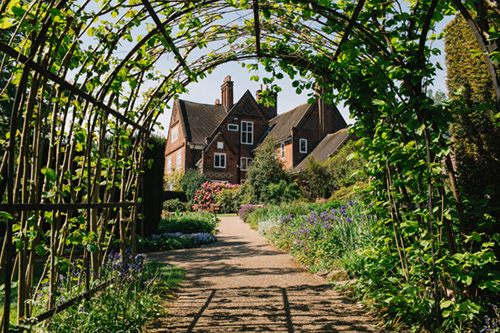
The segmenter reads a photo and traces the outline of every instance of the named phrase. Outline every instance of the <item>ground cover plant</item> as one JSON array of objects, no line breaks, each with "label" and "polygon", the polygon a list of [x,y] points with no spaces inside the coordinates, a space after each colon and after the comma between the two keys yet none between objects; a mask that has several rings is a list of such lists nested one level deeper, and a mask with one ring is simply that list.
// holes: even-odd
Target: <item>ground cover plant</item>
[{"label": "ground cover plant", "polygon": [[[87,300],[83,298],[67,309],[51,318],[49,322],[31,324],[28,318],[21,327],[38,332],[142,332],[146,323],[153,321],[155,316],[166,314],[161,304],[172,295],[171,288],[178,286],[184,274],[181,269],[162,263],[150,262],[143,253],[132,257],[131,249],[127,249],[125,259],[117,252],[112,252],[99,271],[98,275],[92,282],[91,288],[107,282],[106,287],[94,294]],[[82,283],[85,270],[82,260],[75,262],[60,275],[58,281],[57,304],[61,304],[83,293],[85,287]],[[42,287],[37,293],[37,298],[31,304],[34,316],[44,311],[50,292],[49,284],[42,281]]]},{"label": "ground cover plant", "polygon": [[213,214],[206,212],[189,212],[182,214],[178,213],[172,214],[169,218],[161,220],[158,229],[150,236],[139,240],[139,245],[146,251],[172,250],[177,249],[197,247],[217,241],[216,240],[215,232],[219,221]]}]

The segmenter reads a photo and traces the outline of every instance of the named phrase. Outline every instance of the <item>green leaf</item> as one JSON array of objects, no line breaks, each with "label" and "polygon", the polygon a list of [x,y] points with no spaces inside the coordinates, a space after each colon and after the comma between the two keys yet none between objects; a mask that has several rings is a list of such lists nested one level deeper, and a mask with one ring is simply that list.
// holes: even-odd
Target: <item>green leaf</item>
[{"label": "green leaf", "polygon": [[87,244],[86,249],[87,247],[87,251],[91,252],[89,253],[94,253],[98,251],[98,247],[96,245],[89,243],[91,244]]},{"label": "green leaf", "polygon": [[5,219],[11,220],[15,218],[9,213],[4,211],[0,211],[0,217],[7,218]]},{"label": "green leaf", "polygon": [[57,178],[57,174],[56,173],[53,169],[47,167],[43,167],[45,168],[42,168],[41,173],[45,175],[47,179],[53,182],[55,182]]},{"label": "green leaf", "polygon": [[358,152],[354,152],[350,154],[346,157],[346,161],[349,161],[353,159],[357,159],[359,158],[359,154]]},{"label": "green leaf", "polygon": [[423,124],[416,130],[416,134],[420,136],[422,136],[423,133],[425,129],[425,124]]},{"label": "green leaf", "polygon": [[450,300],[442,300],[440,305],[441,309],[444,309],[449,307],[454,304],[454,302]]}]

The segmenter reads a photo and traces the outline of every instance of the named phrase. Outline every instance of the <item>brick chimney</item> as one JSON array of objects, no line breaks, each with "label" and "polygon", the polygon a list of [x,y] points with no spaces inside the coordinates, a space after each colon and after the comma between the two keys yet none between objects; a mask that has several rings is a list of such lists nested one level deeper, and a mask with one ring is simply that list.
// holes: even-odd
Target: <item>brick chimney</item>
[{"label": "brick chimney", "polygon": [[318,137],[322,137],[325,133],[326,134],[327,129],[326,126],[327,126],[326,121],[326,108],[324,99],[325,89],[322,85],[321,87],[317,82],[316,85],[316,93],[318,96],[318,127],[320,132]]},{"label": "brick chimney", "polygon": [[[275,102],[274,106],[265,107],[263,104],[259,104],[259,105],[268,119],[271,119],[277,116],[277,94],[276,92],[272,92],[270,93],[274,96]],[[256,100],[259,101],[262,92],[263,86],[261,85],[259,90],[256,91]],[[265,89],[268,89],[267,85]]]},{"label": "brick chimney", "polygon": [[227,76],[224,80],[222,87],[221,85],[222,101],[222,105],[226,107],[226,110],[229,110],[233,105],[233,81],[231,81],[231,77]]}]

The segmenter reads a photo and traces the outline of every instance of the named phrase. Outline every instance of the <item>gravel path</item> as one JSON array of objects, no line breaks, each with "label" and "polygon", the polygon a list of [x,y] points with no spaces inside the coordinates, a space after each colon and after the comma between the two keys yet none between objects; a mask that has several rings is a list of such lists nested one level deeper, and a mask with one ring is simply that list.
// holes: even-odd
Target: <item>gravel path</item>
[{"label": "gravel path", "polygon": [[356,332],[379,332],[374,326],[374,321],[363,313],[359,308],[333,290],[324,279],[307,272],[289,255],[273,248],[255,231],[237,217],[221,217],[217,242],[201,248],[163,252],[148,255],[151,259],[165,262],[184,268],[186,276],[178,298],[170,308],[171,316],[160,321],[155,326],[154,332]]}]

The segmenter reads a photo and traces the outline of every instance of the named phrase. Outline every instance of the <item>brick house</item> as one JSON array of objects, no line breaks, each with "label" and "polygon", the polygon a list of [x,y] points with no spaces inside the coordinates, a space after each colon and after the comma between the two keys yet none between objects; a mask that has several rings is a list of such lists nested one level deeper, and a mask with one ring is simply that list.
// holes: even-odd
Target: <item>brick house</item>
[{"label": "brick house", "polygon": [[[346,123],[335,106],[319,102],[301,105],[288,112],[278,115],[276,106],[266,107],[258,103],[248,89],[237,102],[233,104],[233,83],[228,75],[221,86],[222,103],[217,99],[213,105],[196,103],[177,99],[173,106],[165,154],[165,173],[168,174],[176,170],[182,171],[196,167],[211,180],[236,184],[245,182],[246,172],[253,159],[253,150],[268,136],[274,137],[277,145],[276,155],[284,164],[287,169],[291,169],[299,165],[329,133],[335,133],[345,128]],[[256,94],[257,100],[261,91]]]}]

